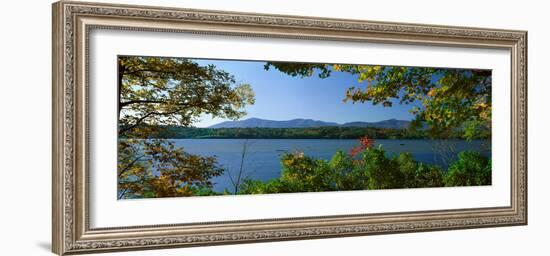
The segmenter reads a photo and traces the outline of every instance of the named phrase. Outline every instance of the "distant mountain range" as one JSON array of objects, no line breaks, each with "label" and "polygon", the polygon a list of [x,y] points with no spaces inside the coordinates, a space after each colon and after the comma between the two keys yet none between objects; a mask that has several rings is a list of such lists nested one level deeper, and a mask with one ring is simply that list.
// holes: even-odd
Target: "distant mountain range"
[{"label": "distant mountain range", "polygon": [[392,119],[390,119],[377,122],[351,122],[340,124],[333,122],[327,122],[309,119],[295,119],[283,121],[279,121],[254,118],[249,118],[249,119],[233,121],[227,121],[207,127],[210,128],[310,128],[331,126],[333,127],[337,126],[342,127],[365,127],[384,128],[403,129],[408,127],[411,121]]}]

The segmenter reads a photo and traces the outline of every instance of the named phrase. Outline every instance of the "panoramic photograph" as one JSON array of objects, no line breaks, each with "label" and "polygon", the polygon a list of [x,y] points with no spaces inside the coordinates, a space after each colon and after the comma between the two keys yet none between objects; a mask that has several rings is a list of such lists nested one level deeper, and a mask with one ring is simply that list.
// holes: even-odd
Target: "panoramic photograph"
[{"label": "panoramic photograph", "polygon": [[371,65],[203,59],[174,57],[118,56],[118,115],[117,198],[122,199],[291,193],[471,186],[491,186],[491,91],[491,70]]}]

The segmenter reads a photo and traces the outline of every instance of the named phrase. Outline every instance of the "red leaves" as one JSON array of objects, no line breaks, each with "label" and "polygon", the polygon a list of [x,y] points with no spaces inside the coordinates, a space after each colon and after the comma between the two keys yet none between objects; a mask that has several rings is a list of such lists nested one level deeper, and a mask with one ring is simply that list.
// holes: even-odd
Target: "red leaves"
[{"label": "red leaves", "polygon": [[370,139],[366,136],[359,138],[359,141],[360,145],[355,147],[351,149],[350,150],[349,154],[353,157],[354,157],[359,153],[367,149],[372,147],[374,144],[374,140],[372,139]]}]

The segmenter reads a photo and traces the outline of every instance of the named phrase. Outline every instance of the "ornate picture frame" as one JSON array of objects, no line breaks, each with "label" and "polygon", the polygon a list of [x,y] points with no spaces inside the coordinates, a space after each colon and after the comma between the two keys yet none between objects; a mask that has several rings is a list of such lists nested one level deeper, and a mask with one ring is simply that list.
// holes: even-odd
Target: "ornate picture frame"
[{"label": "ornate picture frame", "polygon": [[[520,31],[352,20],[199,10],[62,1],[53,4],[53,163],[53,232],[52,243],[53,251],[60,255],[78,253],[193,246],[366,235],[506,226],[527,225],[527,31]],[[89,32],[98,29],[148,31],[163,33],[193,33],[200,34],[354,42],[371,42],[388,44],[459,47],[509,50],[511,54],[510,78],[511,123],[510,206],[443,210],[394,212],[370,214],[361,214],[226,221],[197,223],[99,228],[90,228],[89,161],[88,65],[90,60],[88,54]]]}]

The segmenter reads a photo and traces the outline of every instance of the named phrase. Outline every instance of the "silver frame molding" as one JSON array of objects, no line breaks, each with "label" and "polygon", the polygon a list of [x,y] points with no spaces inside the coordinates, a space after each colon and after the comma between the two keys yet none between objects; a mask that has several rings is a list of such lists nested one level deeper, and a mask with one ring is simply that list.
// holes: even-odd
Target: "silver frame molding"
[{"label": "silver frame molding", "polygon": [[[201,10],[61,1],[53,4],[53,124],[53,178],[52,182],[53,196],[53,251],[59,255],[90,252],[226,244],[395,233],[520,225],[527,225],[527,31],[520,31],[350,20]],[[221,222],[93,229],[89,226],[88,173],[88,106],[87,102],[88,78],[88,33],[95,29],[104,29],[215,34],[257,37],[348,41],[503,49],[511,51],[511,162],[511,205],[506,207],[367,214]]]}]

